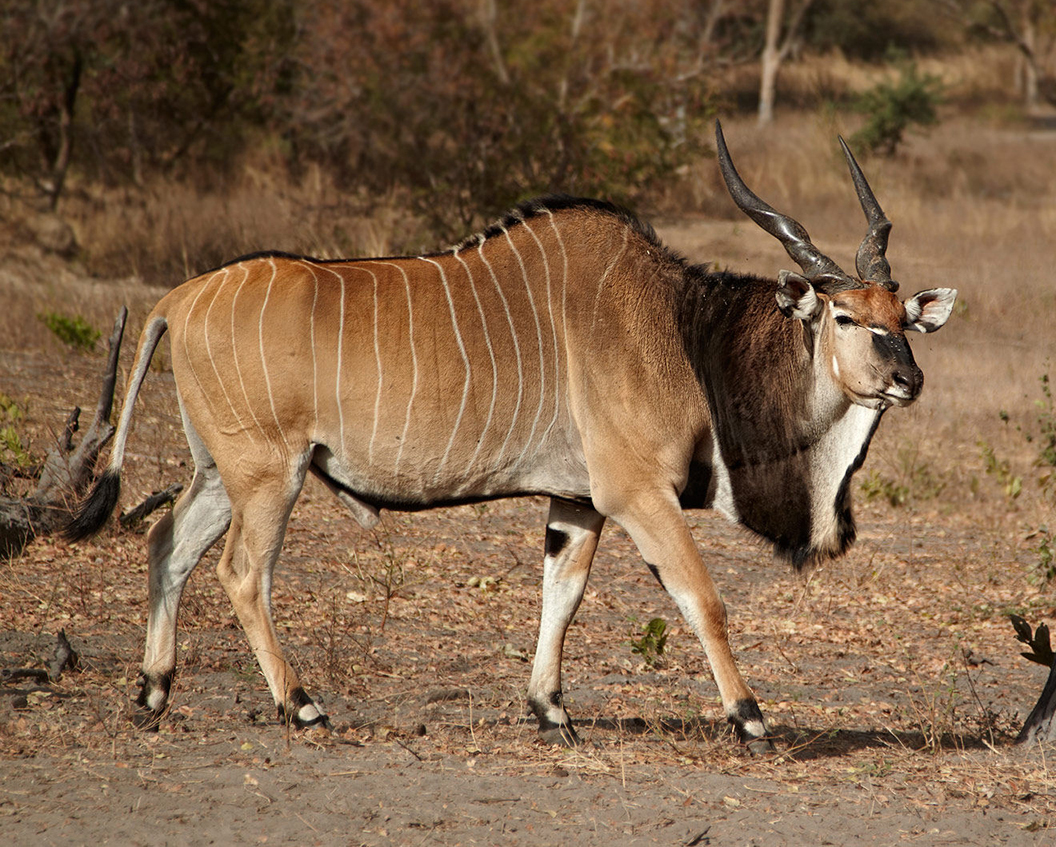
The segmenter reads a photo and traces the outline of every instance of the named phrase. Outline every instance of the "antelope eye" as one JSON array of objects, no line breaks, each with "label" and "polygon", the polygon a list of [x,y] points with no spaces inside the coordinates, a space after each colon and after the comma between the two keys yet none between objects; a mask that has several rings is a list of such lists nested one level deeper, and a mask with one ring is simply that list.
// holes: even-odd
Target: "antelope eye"
[{"label": "antelope eye", "polygon": [[850,326],[855,325],[855,321],[849,316],[842,314],[835,316],[835,322],[840,326]]}]

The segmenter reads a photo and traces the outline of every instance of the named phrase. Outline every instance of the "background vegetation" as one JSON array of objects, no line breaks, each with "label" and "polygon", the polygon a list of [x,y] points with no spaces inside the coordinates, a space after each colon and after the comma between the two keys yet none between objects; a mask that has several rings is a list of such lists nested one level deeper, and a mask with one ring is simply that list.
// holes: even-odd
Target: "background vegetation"
[{"label": "background vegetation", "polygon": [[[83,658],[51,691],[7,681],[0,693],[0,817],[14,842],[52,833],[131,843],[157,837],[250,841],[265,827],[273,840],[393,843],[566,839],[676,843],[879,841],[1050,844],[1056,815],[1052,756],[1011,745],[1048,672],[1023,660],[1010,613],[1036,629],[1056,620],[1053,368],[1056,247],[1056,135],[1048,94],[1053,26],[1051,2],[786,0],[775,40],[780,66],[772,124],[757,124],[770,0],[628,3],[597,0],[409,3],[95,3],[0,0],[0,460],[12,495],[59,437],[70,409],[95,395],[102,355],[83,352],[124,302],[135,330],[168,284],[239,253],[267,247],[335,256],[430,249],[457,238],[523,194],[562,189],[626,199],[653,220],[665,242],[694,260],[771,275],[788,263],[782,247],[733,209],[710,157],[711,118],[720,114],[743,174],[765,199],[801,219],[824,250],[848,267],[864,228],[834,136],[852,137],[879,116],[910,117],[889,156],[880,145],[865,167],[894,225],[889,255],[904,293],[942,284],[959,288],[957,312],[943,331],[911,342],[928,382],[919,403],[886,415],[855,486],[859,541],[848,555],[799,581],[771,563],[764,549],[709,511],[687,516],[728,606],[737,658],[789,750],[755,761],[729,739],[701,648],[618,526],[607,528],[565,656],[566,692],[591,741],[576,753],[541,748],[521,716],[537,617],[543,501],[531,498],[410,515],[391,514],[365,534],[321,485],[310,483],[296,506],[275,582],[275,611],[284,642],[336,722],[333,738],[278,737],[267,693],[214,572],[218,550],[190,578],[180,621],[181,672],[173,711],[159,733],[134,732],[130,720],[146,610],[144,535],[117,527],[79,548],[40,538],[0,570],[0,668],[37,670],[63,628]],[[123,483],[126,506],[191,475],[171,371],[163,348],[142,393]],[[134,344],[127,338],[120,368],[127,374]]]},{"label": "background vegetation", "polygon": [[[0,1],[0,30],[18,36],[0,39],[0,162],[5,202],[0,211],[12,245],[30,237],[82,262],[93,275],[130,275],[170,283],[245,251],[267,246],[326,255],[421,249],[457,238],[521,198],[551,190],[602,196],[648,209],[691,210],[694,192],[683,190],[686,176],[710,147],[710,121],[716,113],[756,109],[767,19],[774,14],[782,71],[776,94],[778,107],[841,108],[864,102],[866,116],[886,111],[888,123],[866,145],[891,152],[905,129],[889,121],[933,120],[940,77],[916,73],[914,61],[945,61],[943,96],[978,110],[996,102],[1044,102],[1056,20],[1051,4],[1034,0],[893,0],[880,4],[856,0],[610,0],[541,0],[528,4],[483,0],[142,0]],[[955,63],[969,53],[980,61]]]}]

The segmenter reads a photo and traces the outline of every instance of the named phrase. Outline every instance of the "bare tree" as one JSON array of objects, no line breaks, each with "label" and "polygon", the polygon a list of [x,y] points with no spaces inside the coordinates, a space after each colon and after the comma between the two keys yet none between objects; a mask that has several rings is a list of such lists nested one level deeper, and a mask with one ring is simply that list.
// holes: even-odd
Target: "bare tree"
[{"label": "bare tree", "polygon": [[[1041,46],[1042,39],[1040,35],[1046,24],[1051,26],[1056,20],[1056,13],[1050,0],[991,0],[990,5],[994,12],[997,23],[990,27],[990,32],[1015,46],[1021,57],[1021,67],[1019,85],[1027,110],[1034,110],[1041,101],[1042,83],[1045,76],[1043,63],[1044,53]],[[1053,46],[1050,39],[1048,50]]]},{"label": "bare tree", "polygon": [[1025,108],[1029,111],[1035,110],[1043,98],[1056,102],[1046,70],[1046,59],[1056,45],[1056,39],[1052,34],[1056,29],[1056,5],[1050,0],[991,0],[981,7],[970,0],[940,0],[949,15],[967,28],[984,33],[991,38],[1013,45],[1019,54],[1021,62],[1017,72],[1017,87],[1022,95]]},{"label": "bare tree", "polygon": [[769,0],[767,13],[765,42],[761,60],[761,76],[758,115],[758,122],[761,127],[772,123],[777,79],[781,65],[790,55],[804,17],[814,0],[800,0],[799,5],[794,4],[790,15],[786,18],[786,0]]}]

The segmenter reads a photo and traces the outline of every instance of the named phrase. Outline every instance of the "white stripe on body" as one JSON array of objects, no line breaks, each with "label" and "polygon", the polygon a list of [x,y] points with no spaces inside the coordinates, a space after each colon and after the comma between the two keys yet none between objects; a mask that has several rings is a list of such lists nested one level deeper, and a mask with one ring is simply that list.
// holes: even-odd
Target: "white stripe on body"
[{"label": "white stripe on body", "polygon": [[237,265],[243,272],[243,278],[240,282],[232,298],[231,315],[232,357],[242,393],[255,425],[266,442],[267,437],[254,409],[247,392],[237,353],[237,342],[236,319],[237,311],[236,304],[243,287],[249,278],[249,272],[241,262]]},{"label": "white stripe on body", "polygon": [[[398,477],[404,447],[407,442],[412,418],[412,409],[418,386],[418,364],[417,353],[414,343],[414,325],[412,295],[409,277],[402,265],[390,262],[373,262],[380,265],[394,267],[399,271],[403,278],[407,300],[408,318],[408,334],[412,364],[412,380],[410,396],[408,400],[403,428],[394,465],[394,475]],[[379,381],[380,379],[380,358],[379,360]]]},{"label": "white stripe on body", "polygon": [[469,265],[460,257],[457,246],[453,251],[453,255],[465,269],[472,294],[480,316],[485,344],[487,348],[492,370],[492,393],[488,413],[483,427],[478,437],[476,448],[467,465],[463,476],[468,477],[479,455],[491,425],[497,402],[498,390],[498,372],[497,363],[488,328],[485,313]]},{"label": "white stripe on body", "polygon": [[539,375],[539,404],[521,455],[523,457],[528,455],[541,417],[544,403],[546,382],[545,375],[545,363],[542,339],[541,324],[535,304],[523,259],[513,242],[508,230],[503,227],[502,230],[522,272],[522,279],[524,283],[536,328],[540,370]]},{"label": "white stripe on body", "polygon": [[337,405],[338,421],[338,442],[342,454],[347,454],[345,438],[344,412],[341,393],[341,376],[343,360],[343,350],[345,315],[346,304],[345,299],[345,278],[330,267],[322,267],[338,279],[341,291],[340,297],[339,324],[337,340],[336,369],[334,392]]},{"label": "white stripe on body", "polygon": [[318,303],[319,289],[318,279],[314,265],[303,259],[298,262],[305,267],[312,276],[313,284],[313,298],[311,311],[309,319],[309,342],[312,360],[313,410],[313,436],[317,437],[319,426],[318,368],[315,329],[315,320]]},{"label": "white stripe on body", "polygon": [[262,304],[258,322],[258,341],[261,364],[270,406],[275,424],[282,440],[288,452],[291,447],[277,412],[265,356],[264,333],[264,315],[277,274],[277,267],[273,259],[269,258],[268,262],[272,269],[272,275],[269,281],[264,300]]},{"label": "white stripe on body", "polygon": [[595,297],[593,305],[591,328],[592,333],[595,331],[597,322],[597,314],[603,288],[605,282],[627,249],[629,235],[627,227],[623,228],[623,242],[619,251],[615,254],[604,272],[598,281]]},{"label": "white stripe on body", "polygon": [[482,241],[478,248],[478,254],[487,269],[497,292],[502,302],[509,326],[517,366],[518,382],[515,407],[506,436],[496,456],[495,464],[492,469],[496,470],[502,463],[508,445],[516,426],[522,404],[524,383],[523,365],[517,333],[508,302],[494,271],[484,254],[484,245],[488,242]]},{"label": "white stripe on body", "polygon": [[184,350],[190,371],[209,407],[211,413],[215,415],[209,395],[205,390],[201,379],[195,369],[194,364],[189,352],[189,337],[190,319],[197,304],[211,283],[222,271],[218,270],[211,275],[208,281],[204,282],[195,295],[187,311],[183,328]]},{"label": "white stripe on body", "polygon": [[[531,221],[526,221],[524,225],[538,247],[544,263],[546,286],[547,309],[550,322],[554,354],[553,413],[550,421],[540,438],[540,444],[544,444],[557,422],[559,410],[559,395],[560,379],[558,342],[553,309],[552,285],[549,256],[531,226]],[[564,268],[567,281],[567,255]]]},{"label": "white stripe on body", "polygon": [[227,281],[229,274],[229,268],[223,268],[223,279],[218,283],[203,320],[203,334],[206,352],[210,362],[217,383],[220,387],[230,410],[240,430],[246,432],[250,437],[251,441],[256,442],[256,437],[252,428],[245,425],[234,404],[226,386],[226,380],[221,375],[212,350],[208,325],[210,315],[220,292]]},{"label": "white stripe on body", "polygon": [[372,271],[357,264],[349,269],[365,272],[371,276],[373,287],[373,304],[374,308],[373,323],[373,341],[377,374],[377,385],[374,408],[374,416],[371,435],[368,446],[368,465],[374,465],[374,447],[377,436],[380,416],[380,410],[382,397],[383,377],[379,340],[379,326],[378,313],[379,307],[377,275]]},{"label": "white stripe on body", "polygon": [[465,369],[465,377],[462,396],[458,413],[447,445],[433,480],[434,487],[439,481],[442,471],[447,461],[452,448],[467,405],[470,391],[471,375],[470,362],[458,324],[457,317],[446,276],[442,266],[433,259],[426,257],[419,257],[424,261],[434,265],[438,270],[448,305],[456,341]]}]

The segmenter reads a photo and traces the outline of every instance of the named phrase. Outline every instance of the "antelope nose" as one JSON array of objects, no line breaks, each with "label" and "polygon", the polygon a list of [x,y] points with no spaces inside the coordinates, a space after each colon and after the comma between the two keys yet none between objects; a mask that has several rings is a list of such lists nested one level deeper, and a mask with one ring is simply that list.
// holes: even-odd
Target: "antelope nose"
[{"label": "antelope nose", "polygon": [[919,395],[923,385],[923,373],[918,366],[900,368],[895,371],[892,378],[894,385],[899,392],[910,399],[914,399]]}]

